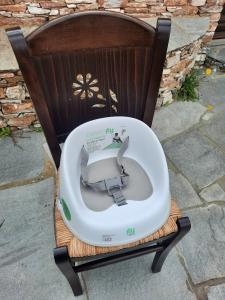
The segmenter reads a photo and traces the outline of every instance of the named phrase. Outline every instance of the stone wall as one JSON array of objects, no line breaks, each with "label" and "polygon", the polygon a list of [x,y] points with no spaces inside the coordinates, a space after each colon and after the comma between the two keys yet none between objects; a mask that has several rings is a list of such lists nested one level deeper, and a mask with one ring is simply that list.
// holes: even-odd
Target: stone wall
[{"label": "stone wall", "polygon": [[20,71],[10,71],[6,72],[1,72],[0,75],[0,128],[8,126],[12,127],[21,128],[30,126],[31,124],[35,124],[37,119],[33,107],[29,94],[27,90],[22,76]]},{"label": "stone wall", "polygon": [[171,103],[173,100],[174,92],[181,87],[183,81],[186,75],[192,70],[194,66],[200,66],[203,64],[206,57],[206,48],[202,47],[203,39],[199,38],[198,40],[177,50],[172,51],[167,54],[167,57],[163,72],[159,93],[158,101],[157,102],[157,107],[167,104]]},{"label": "stone wall", "polygon": [[68,14],[79,11],[101,9],[118,11],[124,13],[140,18],[145,17],[154,17],[159,16],[172,17],[189,15],[210,16],[210,22],[207,35],[206,34],[205,41],[210,40],[217,26],[224,2],[224,0],[55,0],[51,1],[41,0],[32,0],[28,1],[20,0],[0,0],[0,26],[4,26],[21,25],[26,26],[35,25],[39,25],[58,16]]},{"label": "stone wall", "polygon": [[[204,31],[198,35],[193,32],[188,32],[189,28],[184,22],[183,29],[180,22],[177,26],[181,29],[180,37],[172,25],[172,35],[169,41],[177,44],[171,48],[170,44],[166,60],[162,78],[157,107],[172,102],[173,98],[173,92],[180,87],[185,77],[195,65],[196,61],[201,64],[205,58],[205,51],[204,47],[205,43],[211,40],[217,25],[224,2],[224,0],[136,0],[132,1],[124,0],[56,0],[52,1],[38,0],[22,1],[24,0],[0,0],[0,29],[15,26],[29,27],[38,26],[56,17],[79,11],[98,9],[112,10],[131,15],[140,18],[151,20],[159,16],[179,18],[196,18],[192,20],[202,19],[208,16],[209,20]],[[27,91],[21,74],[18,68],[0,68],[0,128],[7,126],[18,128],[27,127],[31,125],[38,125],[37,120],[28,91]],[[182,44],[178,41],[183,39],[185,28],[187,36],[195,35],[195,37]],[[197,22],[193,28],[197,31]]]}]

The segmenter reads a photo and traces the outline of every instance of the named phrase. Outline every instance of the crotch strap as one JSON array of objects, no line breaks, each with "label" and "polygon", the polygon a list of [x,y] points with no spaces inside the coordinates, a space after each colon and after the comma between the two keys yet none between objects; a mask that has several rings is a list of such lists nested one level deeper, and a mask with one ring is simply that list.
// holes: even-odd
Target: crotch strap
[{"label": "crotch strap", "polygon": [[129,137],[127,137],[121,145],[121,146],[118,152],[116,161],[117,163],[118,168],[120,172],[120,175],[112,178],[104,179],[103,180],[92,183],[88,181],[88,175],[87,166],[89,158],[89,155],[87,151],[84,146],[82,147],[81,152],[81,178],[82,184],[86,187],[88,187],[98,192],[107,191],[109,196],[112,196],[115,203],[119,206],[121,206],[127,204],[126,200],[122,192],[122,188],[126,186],[128,183],[129,178],[129,174],[127,174],[123,165],[122,162],[123,155],[127,149],[129,144]]}]

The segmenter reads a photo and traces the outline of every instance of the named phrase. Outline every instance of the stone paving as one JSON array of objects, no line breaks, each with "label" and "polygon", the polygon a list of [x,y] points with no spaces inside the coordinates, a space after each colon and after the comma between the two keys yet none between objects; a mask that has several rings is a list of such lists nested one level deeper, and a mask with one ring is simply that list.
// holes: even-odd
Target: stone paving
[{"label": "stone paving", "polygon": [[220,62],[225,63],[225,39],[218,39],[216,40],[212,40],[208,45],[210,46],[208,50],[208,56]]},{"label": "stone paving", "polygon": [[[174,103],[156,112],[153,124],[153,128],[162,142],[168,161],[172,196],[177,198],[178,203],[184,214],[190,217],[192,224],[192,228],[190,232],[169,255],[161,272],[157,274],[151,274],[150,267],[153,258],[152,254],[87,272],[82,273],[81,277],[84,294],[77,299],[111,300],[134,300],[138,299],[165,300],[179,299],[192,300],[225,300],[225,158],[225,76],[221,74],[202,78],[199,89],[200,97],[200,102],[182,102]],[[21,137],[15,137],[16,146],[11,138],[0,139],[0,156],[1,162],[0,171],[0,204],[0,299],[13,300],[21,299],[48,300],[74,299],[72,292],[66,280],[54,264],[52,249],[54,245],[53,206],[54,192],[54,169],[46,157],[42,147],[44,139],[42,133],[27,132]]]},{"label": "stone paving", "polygon": [[[14,141],[12,139],[6,138],[1,140],[1,144],[0,159],[1,163],[0,168],[0,180],[1,184],[6,184],[14,181],[19,180],[29,179],[39,175],[43,169],[44,161],[44,150],[42,146],[43,142],[43,136],[38,135],[34,132],[28,132],[23,134],[20,138],[15,137]],[[14,145],[14,142],[19,140],[18,145]]]}]

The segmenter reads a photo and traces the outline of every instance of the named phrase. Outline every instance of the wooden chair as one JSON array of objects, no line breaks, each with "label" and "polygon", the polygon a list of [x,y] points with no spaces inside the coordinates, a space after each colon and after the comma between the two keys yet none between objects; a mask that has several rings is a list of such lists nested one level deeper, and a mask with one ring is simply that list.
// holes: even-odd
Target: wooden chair
[{"label": "wooden chair", "polygon": [[[169,38],[171,21],[167,19],[158,19],[156,28],[129,16],[111,12],[96,11],[79,13],[58,18],[42,26],[25,38],[20,28],[9,29],[7,33],[29,91],[57,168],[59,167],[61,151],[59,144],[65,141],[68,134],[77,126],[89,120],[107,116],[123,115],[140,119],[150,126],[152,122]],[[190,222],[188,217],[182,217],[176,203],[172,201],[171,213],[167,223],[159,230],[150,236],[135,243],[114,247],[97,247],[85,244],[70,232],[64,224],[59,211],[55,208],[55,223],[56,247],[54,251],[55,262],[67,279],[75,295],[83,294],[78,273],[153,252],[156,252],[152,267],[152,272],[159,272],[169,252],[183,237],[190,229]],[[79,260],[89,261],[82,264],[74,265]]]}]

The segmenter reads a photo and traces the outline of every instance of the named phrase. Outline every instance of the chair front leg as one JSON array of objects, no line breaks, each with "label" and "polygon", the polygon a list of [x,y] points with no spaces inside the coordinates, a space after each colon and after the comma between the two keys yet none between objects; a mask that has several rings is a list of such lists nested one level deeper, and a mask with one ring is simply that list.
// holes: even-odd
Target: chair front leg
[{"label": "chair front leg", "polygon": [[151,268],[153,273],[155,273],[160,272],[164,262],[169,253],[176,244],[188,233],[191,228],[191,224],[189,218],[187,217],[183,217],[177,220],[177,222],[178,230],[177,235],[169,240],[163,242],[162,245],[164,248],[163,250],[156,253]]},{"label": "chair front leg", "polygon": [[73,266],[71,260],[69,256],[67,247],[60,247],[53,249],[53,250],[55,262],[58,267],[67,279],[72,289],[75,296],[79,296],[79,295],[83,294],[82,288],[78,274],[74,271]]}]

